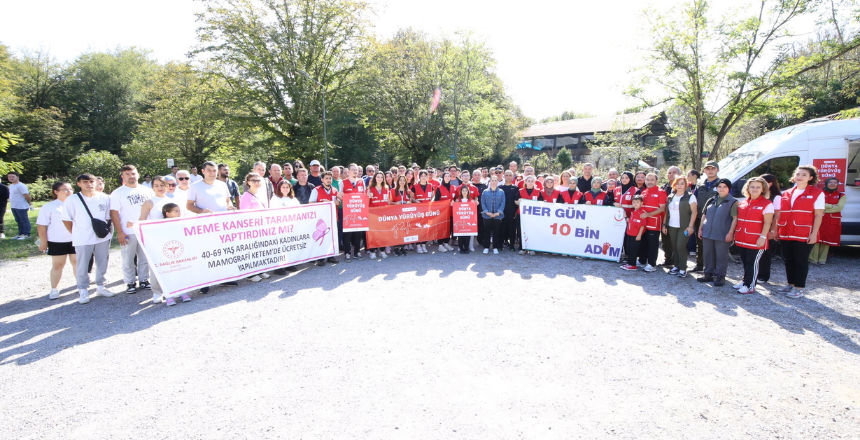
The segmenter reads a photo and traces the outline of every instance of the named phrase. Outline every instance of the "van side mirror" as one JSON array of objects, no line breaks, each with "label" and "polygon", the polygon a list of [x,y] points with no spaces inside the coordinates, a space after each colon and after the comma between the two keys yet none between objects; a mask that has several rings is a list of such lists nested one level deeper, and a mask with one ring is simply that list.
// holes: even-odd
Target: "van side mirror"
[{"label": "van side mirror", "polygon": [[732,188],[732,196],[736,198],[739,198],[744,197],[742,190],[747,180],[748,179],[739,179],[733,183]]}]

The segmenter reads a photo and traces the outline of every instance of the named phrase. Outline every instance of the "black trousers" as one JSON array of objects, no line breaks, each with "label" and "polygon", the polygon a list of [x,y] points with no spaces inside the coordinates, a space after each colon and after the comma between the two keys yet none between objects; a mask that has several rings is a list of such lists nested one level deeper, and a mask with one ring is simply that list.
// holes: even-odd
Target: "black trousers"
[{"label": "black trousers", "polygon": [[361,249],[362,232],[343,232],[344,249],[344,253],[348,254],[352,253],[354,257]]},{"label": "black trousers", "polygon": [[661,232],[662,249],[664,253],[664,262],[671,264],[674,260],[675,246],[672,242],[670,236]]},{"label": "black trousers", "polygon": [[786,267],[786,275],[788,284],[792,285],[799,288],[805,288],[809,269],[809,263],[808,259],[813,246],[803,241],[781,240],[781,246],[782,254]]},{"label": "black trousers", "polygon": [[656,266],[659,246],[660,231],[646,230],[643,234],[638,252],[638,260],[642,265],[649,264],[652,266]]},{"label": "black trousers", "polygon": [[639,251],[641,242],[636,240],[636,236],[625,235],[624,247],[627,258],[627,264],[632,266],[636,266]]},{"label": "black trousers", "polygon": [[469,236],[459,236],[461,237],[457,237],[459,250],[462,252],[468,251],[471,237]]},{"label": "black trousers", "polygon": [[739,247],[740,253],[740,257],[744,267],[743,285],[749,287],[754,287],[759,275],[761,260],[766,252],[766,249],[750,249],[742,247]]},{"label": "black trousers", "polygon": [[505,217],[500,221],[501,225],[501,231],[500,238],[498,241],[500,246],[496,249],[502,249],[501,244],[507,244],[511,249],[515,249],[516,244],[517,224],[515,214],[508,215],[506,212]]},{"label": "black trousers", "polygon": [[704,254],[702,238],[699,237],[698,233],[701,223],[701,218],[702,214],[699,213],[695,221],[694,227],[695,229],[694,234],[696,242],[696,268],[704,268],[704,262],[703,258]]},{"label": "black trousers", "polygon": [[485,234],[483,247],[488,248],[491,246],[490,239],[492,236],[492,246],[496,249],[502,249],[503,243],[503,238],[502,229],[503,219],[492,218],[494,219],[483,219],[484,225],[485,225],[484,230]]},{"label": "black trousers", "polygon": [[759,267],[757,281],[766,282],[770,280],[771,274],[772,259],[778,250],[780,241],[775,240],[768,240],[768,248],[762,255],[759,262]]}]

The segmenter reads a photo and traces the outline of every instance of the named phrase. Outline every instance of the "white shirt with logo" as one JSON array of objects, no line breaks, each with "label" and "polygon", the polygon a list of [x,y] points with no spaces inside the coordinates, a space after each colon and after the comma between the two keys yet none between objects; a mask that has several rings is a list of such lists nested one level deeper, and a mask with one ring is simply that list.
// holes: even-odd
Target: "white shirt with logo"
[{"label": "white shirt with logo", "polygon": [[119,212],[120,221],[123,232],[128,235],[135,235],[134,228],[127,227],[127,222],[137,222],[140,218],[142,205],[154,196],[154,192],[149,188],[142,185],[138,185],[133,188],[127,186],[123,186],[113,191],[110,196],[111,202],[111,210]]},{"label": "white shirt with logo", "polygon": [[79,197],[83,197],[90,212],[94,218],[110,223],[110,213],[111,199],[108,195],[101,192],[95,192],[93,197],[80,196],[76,194],[69,196],[64,203],[65,208],[64,221],[70,221],[73,223],[72,234],[72,240],[73,246],[93,245],[111,240],[113,234],[109,234],[103,238],[98,238],[93,229],[91,220]]}]

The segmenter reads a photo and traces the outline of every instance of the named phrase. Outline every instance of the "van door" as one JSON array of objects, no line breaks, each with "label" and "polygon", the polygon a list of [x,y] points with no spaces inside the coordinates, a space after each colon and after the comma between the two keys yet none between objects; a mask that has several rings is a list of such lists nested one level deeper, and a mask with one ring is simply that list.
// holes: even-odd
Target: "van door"
[{"label": "van door", "polygon": [[860,139],[845,142],[848,144],[845,190],[846,198],[846,203],[842,212],[842,244],[860,244]]}]

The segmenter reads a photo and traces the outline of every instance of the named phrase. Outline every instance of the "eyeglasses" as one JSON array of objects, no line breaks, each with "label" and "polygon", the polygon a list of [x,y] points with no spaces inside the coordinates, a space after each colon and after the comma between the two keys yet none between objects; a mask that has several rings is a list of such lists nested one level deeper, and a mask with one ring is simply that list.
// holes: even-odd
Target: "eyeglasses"
[{"label": "eyeglasses", "polygon": [[167,185],[170,187],[175,187],[178,185],[174,183],[172,183]]},{"label": "eyeglasses", "polygon": [[260,182],[263,180],[259,179],[250,179],[249,182]]},{"label": "eyeglasses", "polygon": [[181,177],[177,178],[179,181],[183,181],[190,180],[190,177]]}]

